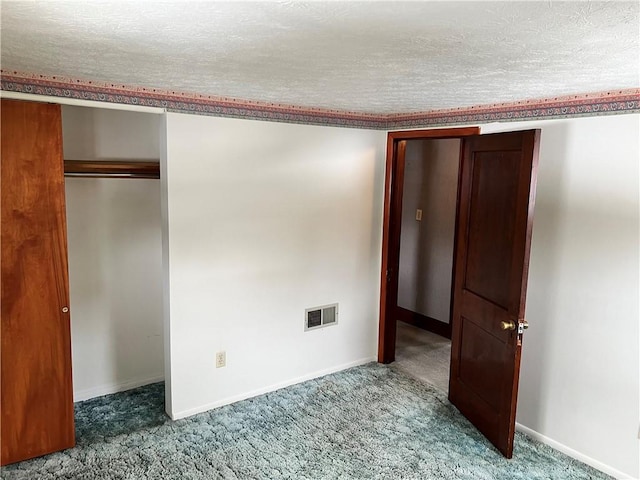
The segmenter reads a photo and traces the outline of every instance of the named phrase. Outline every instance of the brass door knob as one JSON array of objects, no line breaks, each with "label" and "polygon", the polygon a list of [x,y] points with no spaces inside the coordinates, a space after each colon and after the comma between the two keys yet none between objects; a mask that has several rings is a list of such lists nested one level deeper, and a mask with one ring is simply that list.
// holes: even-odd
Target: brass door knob
[{"label": "brass door knob", "polygon": [[514,330],[516,329],[516,325],[515,322],[511,321],[501,321],[500,325],[502,330]]},{"label": "brass door knob", "polygon": [[525,320],[524,319],[521,323],[523,329],[525,330],[529,328],[528,322]]}]

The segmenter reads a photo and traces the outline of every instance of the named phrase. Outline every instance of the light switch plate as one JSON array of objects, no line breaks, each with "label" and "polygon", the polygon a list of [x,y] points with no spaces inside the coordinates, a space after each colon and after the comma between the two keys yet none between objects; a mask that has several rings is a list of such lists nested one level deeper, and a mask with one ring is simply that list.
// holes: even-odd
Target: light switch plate
[{"label": "light switch plate", "polygon": [[421,221],[422,219],[422,211],[421,209],[417,209],[416,212],[416,217],[415,217],[417,221]]}]

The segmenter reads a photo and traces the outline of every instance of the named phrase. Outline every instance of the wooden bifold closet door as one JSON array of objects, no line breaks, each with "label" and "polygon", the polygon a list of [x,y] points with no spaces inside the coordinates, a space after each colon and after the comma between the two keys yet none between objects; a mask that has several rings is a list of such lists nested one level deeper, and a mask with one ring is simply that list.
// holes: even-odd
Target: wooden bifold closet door
[{"label": "wooden bifold closet door", "polygon": [[62,145],[61,106],[57,105],[1,99],[1,132],[1,383],[0,400],[1,422],[1,464],[8,464],[74,446],[75,442],[71,358],[64,179]]}]

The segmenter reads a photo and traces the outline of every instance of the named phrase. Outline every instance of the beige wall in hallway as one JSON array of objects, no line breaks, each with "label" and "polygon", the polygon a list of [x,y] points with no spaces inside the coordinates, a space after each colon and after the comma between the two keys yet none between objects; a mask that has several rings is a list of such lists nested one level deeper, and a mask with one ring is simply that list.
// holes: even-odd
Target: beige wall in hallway
[{"label": "beige wall in hallway", "polygon": [[[449,324],[455,223],[460,146],[460,139],[438,139],[434,140],[407,140],[403,197],[399,275],[398,306]],[[416,220],[416,209],[422,209],[422,221]]]}]

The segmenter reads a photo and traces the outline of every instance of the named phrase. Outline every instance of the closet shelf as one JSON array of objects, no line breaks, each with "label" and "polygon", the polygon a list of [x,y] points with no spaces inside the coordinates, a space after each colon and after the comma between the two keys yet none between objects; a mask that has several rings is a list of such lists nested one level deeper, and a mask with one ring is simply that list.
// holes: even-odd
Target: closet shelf
[{"label": "closet shelf", "polygon": [[102,160],[64,160],[64,173],[65,177],[117,178],[160,179],[160,172],[159,161]]}]

